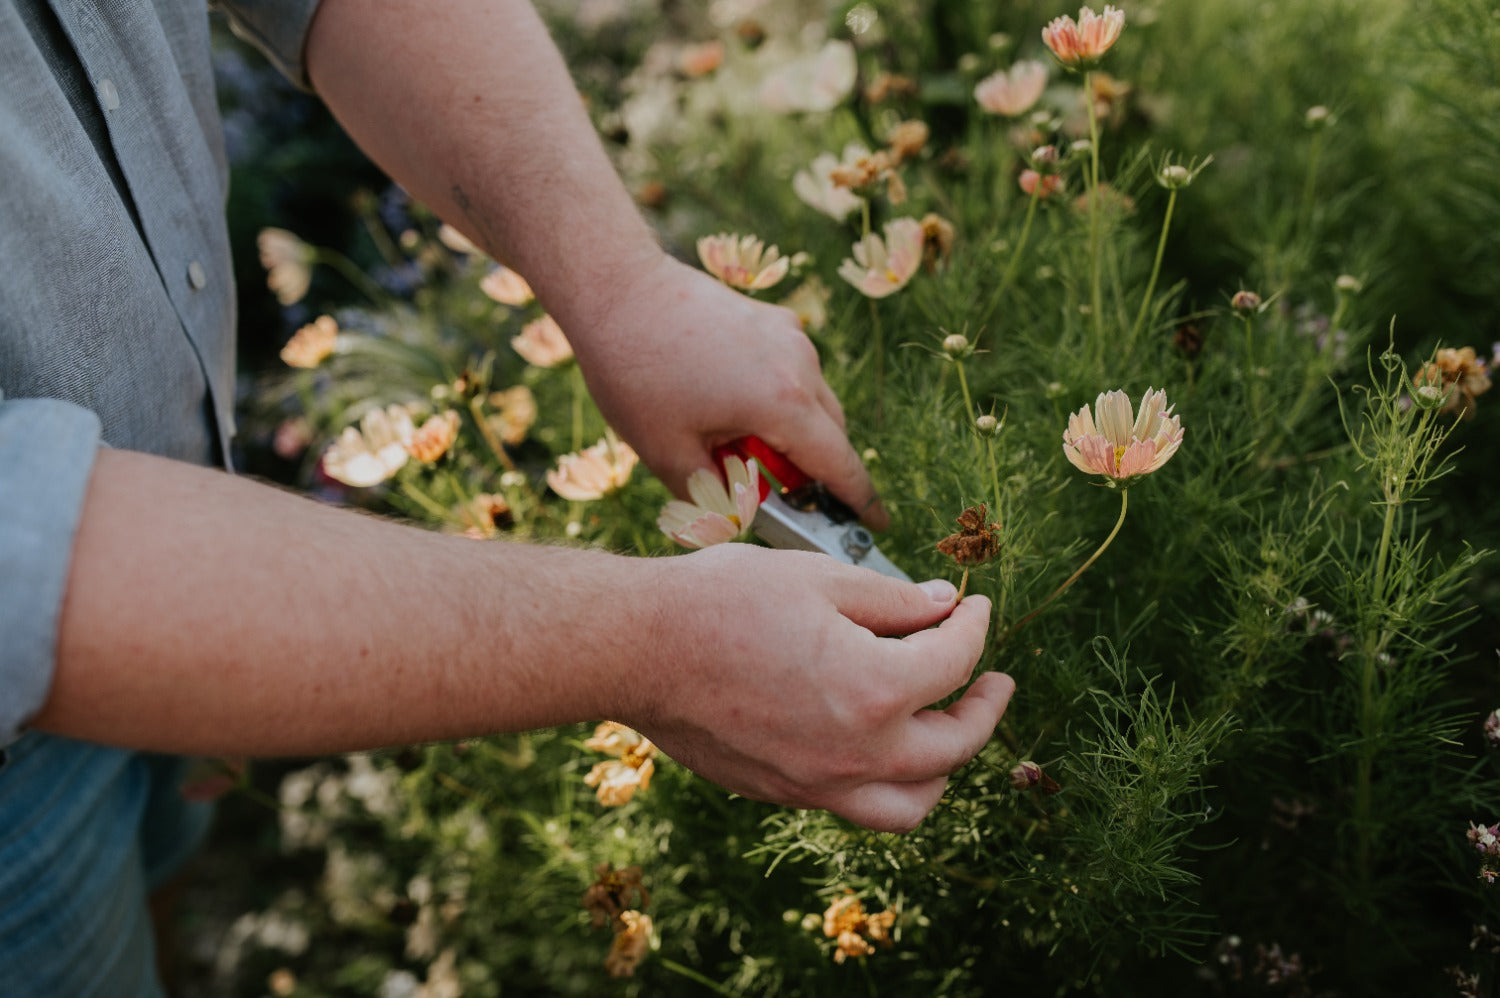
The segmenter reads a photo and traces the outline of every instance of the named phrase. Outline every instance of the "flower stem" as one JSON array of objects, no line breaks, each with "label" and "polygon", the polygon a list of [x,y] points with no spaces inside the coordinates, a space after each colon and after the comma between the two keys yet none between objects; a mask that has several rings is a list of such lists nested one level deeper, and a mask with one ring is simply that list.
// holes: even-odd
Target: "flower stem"
[{"label": "flower stem", "polygon": [[1051,603],[1064,593],[1088,568],[1092,566],[1111,544],[1120,531],[1125,521],[1128,505],[1128,489],[1122,489],[1120,513],[1113,529],[1103,542],[1086,561],[1038,605],[1003,633],[997,641],[997,646],[1002,644],[1038,615]]},{"label": "flower stem", "polygon": [[1171,188],[1150,277],[1136,320],[1132,327],[1127,347],[1127,353],[1131,350],[1144,325],[1153,298],[1159,275],[1178,192],[1178,188]]},{"label": "flower stem", "polygon": [[1099,133],[1097,115],[1097,102],[1094,97],[1093,72],[1085,75],[1084,90],[1087,105],[1090,136],[1090,172],[1088,186],[1090,235],[1091,303],[1095,333],[1095,348],[1103,350],[1104,337],[1102,307],[1102,252],[1100,222],[1102,205],[1099,190]]},{"label": "flower stem", "polygon": [[586,388],[581,369],[574,363],[572,373],[572,449],[575,453],[581,451],[583,444],[583,422],[584,398],[586,394]]},{"label": "flower stem", "polygon": [[486,420],[479,397],[475,396],[469,400],[469,411],[481,436],[490,450],[502,466],[507,470],[515,471],[515,463],[505,450],[503,444]]},{"label": "flower stem", "polygon": [[402,491],[426,511],[441,522],[446,522],[449,518],[449,511],[409,479],[401,482]]},{"label": "flower stem", "polygon": [[967,381],[965,369],[962,360],[956,358],[954,362],[957,370],[965,407],[965,419],[971,435],[976,437],[974,429],[975,410]]},{"label": "flower stem", "polygon": [[1001,502],[1002,498],[999,483],[997,458],[995,452],[995,437],[986,438],[986,445],[993,495],[993,509],[997,519],[1001,519]]},{"label": "flower stem", "polygon": [[1308,171],[1306,177],[1298,220],[1298,232],[1305,233],[1310,225],[1316,191],[1316,185],[1321,156],[1323,135],[1321,131],[1313,134],[1309,156]]},{"label": "flower stem", "polygon": [[388,298],[387,294],[356,265],[348,257],[336,251],[325,249],[315,249],[314,262],[331,267],[347,280],[374,304],[380,305],[386,302]]},{"label": "flower stem", "polygon": [[1043,184],[1039,179],[1029,197],[1027,211],[1024,218],[1022,229],[1015,248],[1010,257],[998,288],[993,299],[993,304],[997,305],[1002,299],[1015,275],[1019,260],[1025,251]]},{"label": "flower stem", "polygon": [[884,412],[883,402],[884,394],[884,343],[883,330],[876,300],[872,298],[868,300],[871,317],[873,336],[875,395],[875,414],[877,426],[882,425]]}]

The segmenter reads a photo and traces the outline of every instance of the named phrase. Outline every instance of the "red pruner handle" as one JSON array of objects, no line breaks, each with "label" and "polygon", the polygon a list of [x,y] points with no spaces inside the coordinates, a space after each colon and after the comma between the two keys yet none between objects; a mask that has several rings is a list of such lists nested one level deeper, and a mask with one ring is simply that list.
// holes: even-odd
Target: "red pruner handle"
[{"label": "red pruner handle", "polygon": [[760,477],[760,497],[763,501],[770,492],[771,482],[767,479],[774,479],[783,491],[794,491],[814,481],[785,456],[772,448],[758,437],[751,435],[738,438],[713,450],[716,461],[722,462],[726,456],[735,456],[745,460],[755,460],[763,473]]}]

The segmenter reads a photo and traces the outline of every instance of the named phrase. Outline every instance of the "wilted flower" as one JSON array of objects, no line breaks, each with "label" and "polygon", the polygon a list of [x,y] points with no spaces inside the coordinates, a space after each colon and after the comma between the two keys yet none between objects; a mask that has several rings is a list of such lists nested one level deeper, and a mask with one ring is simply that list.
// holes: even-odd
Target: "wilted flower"
[{"label": "wilted flower", "polygon": [[713,40],[706,42],[686,45],[678,54],[677,67],[684,77],[695,78],[704,76],[719,68],[725,58],[725,47],[722,41]]},{"label": "wilted flower", "polygon": [[311,323],[305,325],[297,330],[282,349],[279,356],[288,366],[305,369],[315,368],[325,359],[334,353],[339,329],[337,322],[329,315],[321,315]]},{"label": "wilted flower", "polygon": [[925,236],[921,223],[911,218],[898,218],[886,223],[883,228],[884,238],[870,232],[852,247],[853,259],[845,259],[839,269],[839,275],[870,298],[883,298],[905,287],[921,264]]},{"label": "wilted flower", "polygon": [[896,98],[916,96],[919,88],[916,80],[904,75],[881,72],[865,89],[865,97],[871,104],[878,104]]},{"label": "wilted flower", "polygon": [[608,923],[619,923],[621,915],[629,908],[645,908],[649,903],[649,894],[643,885],[641,868],[634,865],[616,870],[607,862],[596,867],[596,881],[586,890],[581,905],[589,912],[593,926],[598,929]]},{"label": "wilted flower", "polygon": [[939,552],[951,558],[957,564],[966,568],[985,563],[997,555],[1000,549],[999,533],[1001,528],[998,523],[987,523],[987,506],[981,503],[977,506],[967,508],[956,518],[961,531],[948,536],[939,541],[936,546]]},{"label": "wilted flower", "polygon": [[1418,391],[1427,388],[1435,388],[1443,393],[1441,412],[1458,413],[1464,420],[1473,418],[1477,396],[1486,393],[1491,387],[1486,361],[1476,356],[1474,348],[1466,346],[1461,348],[1443,348],[1438,350],[1433,361],[1427,364],[1414,376],[1413,381]]},{"label": "wilted flower", "polygon": [[650,916],[634,910],[621,912],[618,928],[605,962],[605,969],[613,977],[631,976],[650,948],[653,924]]},{"label": "wilted flower", "polygon": [[1148,389],[1133,420],[1130,399],[1126,393],[1118,390],[1099,394],[1095,403],[1098,419],[1097,425],[1094,412],[1087,404],[1071,416],[1063,438],[1065,455],[1074,466],[1086,473],[1104,475],[1112,484],[1128,485],[1133,478],[1159,470],[1175,453],[1184,437],[1179,418],[1171,413],[1164,391]]},{"label": "wilted flower", "polygon": [[901,159],[889,149],[882,149],[874,152],[841,162],[829,170],[829,180],[835,187],[847,189],[862,198],[876,196],[878,183],[886,184],[886,196],[892,205],[902,204],[906,197],[906,188],[897,169]]},{"label": "wilted flower", "polygon": [[781,256],[776,246],[766,247],[760,239],[752,235],[720,234],[698,238],[697,252],[706,270],[728,286],[749,291],[766,289],[773,286],[786,276],[791,266],[791,258]]},{"label": "wilted flower", "polygon": [[1020,117],[1034,106],[1045,89],[1048,76],[1047,65],[1037,60],[1023,60],[1015,64],[1008,70],[998,71],[979,81],[974,90],[974,98],[985,112],[1009,117]]},{"label": "wilted flower", "polygon": [[502,495],[490,493],[479,493],[468,502],[459,506],[457,512],[459,517],[467,526],[463,533],[476,539],[487,539],[495,536],[499,530],[507,529],[514,525],[514,518],[508,500]]},{"label": "wilted flower", "polygon": [[833,174],[842,167],[850,167],[869,156],[869,151],[861,144],[851,143],[844,147],[842,160],[829,153],[824,153],[815,158],[809,167],[799,171],[793,176],[792,187],[798,198],[819,212],[841,221],[862,204],[863,199],[834,181]]},{"label": "wilted flower", "polygon": [[573,359],[574,353],[561,328],[551,316],[544,316],[524,325],[519,335],[512,338],[511,345],[516,352],[529,363],[537,367],[546,368],[557,367]]},{"label": "wilted flower", "polygon": [[426,420],[421,427],[414,432],[407,443],[407,449],[411,456],[424,463],[434,463],[446,454],[456,439],[460,423],[460,417],[456,412],[449,410]]},{"label": "wilted flower", "polygon": [[848,42],[836,40],[825,44],[817,53],[799,58],[782,65],[764,80],[759,91],[760,103],[770,110],[780,112],[826,112],[840,105],[852,91],[857,75],[856,51]]},{"label": "wilted flower", "polygon": [[712,470],[700,469],[688,476],[687,487],[692,503],[674,500],[667,503],[658,519],[659,529],[679,543],[692,548],[699,548],[733,540],[750,528],[760,504],[759,474],[756,462],[729,456],[723,461],[728,486]]},{"label": "wilted flower", "polygon": [[584,743],[586,748],[616,756],[617,758],[596,764],[585,777],[585,784],[596,789],[597,799],[605,806],[620,806],[630,801],[637,790],[646,790],[654,771],[655,746],[638,732],[616,722],[605,721],[598,726],[594,735]]},{"label": "wilted flower", "polygon": [[835,962],[841,964],[850,956],[863,957],[875,952],[874,942],[889,946],[891,942],[890,933],[895,921],[895,912],[887,910],[874,915],[867,915],[858,897],[850,892],[833,901],[825,911],[822,922],[822,928],[825,936],[836,940]]},{"label": "wilted flower", "polygon": [[410,416],[402,406],[393,405],[383,409],[371,409],[361,420],[359,428],[348,427],[325,452],[322,461],[323,471],[336,480],[352,487],[370,487],[391,477],[407,463],[409,456],[406,446],[414,431]]},{"label": "wilted flower", "polygon": [[924,239],[923,248],[923,257],[924,265],[930,273],[934,271],[939,263],[947,260],[951,254],[956,236],[956,230],[952,223],[935,213],[928,212],[920,221]]},{"label": "wilted flower", "polygon": [[315,255],[313,250],[291,231],[278,228],[265,228],[258,233],[257,242],[261,265],[267,270],[267,285],[273,292],[281,305],[288,306],[300,301],[307,293],[311,279],[311,266]]},{"label": "wilted flower", "polygon": [[913,119],[903,121],[896,125],[888,137],[887,144],[898,163],[916,155],[925,147],[930,135],[930,129],[923,121]]},{"label": "wilted flower", "polygon": [[803,330],[809,332],[817,332],[827,325],[827,304],[831,297],[831,290],[814,274],[809,277],[780,303],[795,313]]},{"label": "wilted flower", "polygon": [[518,385],[498,392],[492,392],[488,398],[488,404],[494,411],[487,418],[487,423],[503,443],[512,446],[519,445],[525,438],[527,433],[536,420],[538,412],[535,396],[526,385]]},{"label": "wilted flower", "polygon": [[1125,21],[1124,12],[1111,5],[1106,5],[1102,14],[1097,14],[1087,6],[1082,7],[1077,21],[1068,16],[1058,16],[1042,30],[1043,41],[1062,65],[1070,69],[1087,68],[1098,62],[1120,37]]},{"label": "wilted flower", "polygon": [[1042,174],[1035,170],[1029,168],[1022,171],[1018,178],[1018,184],[1021,190],[1029,196],[1035,196],[1041,199],[1046,199],[1061,190],[1064,186],[1064,179],[1058,174]]},{"label": "wilted flower", "polygon": [[628,444],[619,440],[611,433],[594,445],[581,452],[559,456],[557,467],[548,471],[545,477],[550,488],[562,498],[574,501],[592,501],[613,493],[624,487],[639,459],[637,454]]},{"label": "wilted flower", "polygon": [[480,289],[487,296],[498,303],[513,307],[522,307],[534,300],[535,296],[528,282],[517,272],[502,265],[498,265],[480,281]]}]

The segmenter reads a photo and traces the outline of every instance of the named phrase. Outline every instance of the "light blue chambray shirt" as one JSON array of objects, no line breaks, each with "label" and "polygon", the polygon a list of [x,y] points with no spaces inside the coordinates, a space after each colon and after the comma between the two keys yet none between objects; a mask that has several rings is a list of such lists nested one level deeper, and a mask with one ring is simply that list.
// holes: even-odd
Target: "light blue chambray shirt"
[{"label": "light blue chambray shirt", "polygon": [[[10,995],[156,994],[143,893],[181,858],[186,823],[170,783],[173,761],[23,731],[48,694],[72,544],[94,456],[101,443],[204,464],[222,462],[233,428],[234,295],[224,212],[227,171],[212,75],[206,0],[11,0],[0,5],[0,623],[0,755],[0,887],[0,993]],[[243,0],[222,3],[234,24],[294,79],[302,80],[302,47],[318,0]]]}]

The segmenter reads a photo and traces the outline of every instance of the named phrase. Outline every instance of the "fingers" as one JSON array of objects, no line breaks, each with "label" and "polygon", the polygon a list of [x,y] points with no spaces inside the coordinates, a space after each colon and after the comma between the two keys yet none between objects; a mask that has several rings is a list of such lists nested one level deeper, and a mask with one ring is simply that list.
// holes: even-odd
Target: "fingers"
[{"label": "fingers", "polygon": [[795,435],[779,440],[767,439],[808,475],[824,483],[834,495],[855,511],[866,525],[875,530],[882,530],[889,526],[889,516],[879,499],[868,473],[838,422],[829,417],[820,409],[799,424]]},{"label": "fingers", "polygon": [[946,775],[913,783],[889,782],[868,784],[838,800],[827,805],[826,809],[855,823],[877,831],[903,833],[913,830],[939,802],[946,787],[947,779]]},{"label": "fingers", "polygon": [[930,627],[949,616],[954,609],[957,593],[953,585],[945,580],[937,579],[919,584],[907,582],[880,574],[868,569],[841,570],[827,588],[837,608],[847,619],[881,637],[907,635]]},{"label": "fingers", "polygon": [[901,639],[890,672],[907,687],[910,698],[908,702],[913,709],[931,704],[947,696],[967,682],[983,650],[990,620],[991,604],[986,597],[975,595],[965,598],[938,627],[913,633]]},{"label": "fingers", "polygon": [[904,732],[902,746],[893,753],[889,777],[901,781],[923,780],[951,774],[979,753],[988,742],[1008,706],[1015,689],[1014,680],[1002,673],[990,672],[980,676],[958,701],[943,710],[922,710],[913,715]]}]

